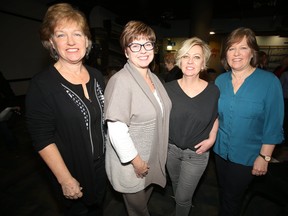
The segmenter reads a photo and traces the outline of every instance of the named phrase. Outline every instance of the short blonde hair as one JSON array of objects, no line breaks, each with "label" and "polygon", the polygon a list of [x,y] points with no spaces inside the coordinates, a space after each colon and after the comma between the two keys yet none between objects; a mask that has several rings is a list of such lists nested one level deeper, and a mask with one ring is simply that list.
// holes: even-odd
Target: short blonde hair
[{"label": "short blonde hair", "polygon": [[180,65],[181,59],[183,56],[187,54],[187,53],[192,47],[197,45],[201,47],[203,51],[204,57],[204,66],[203,70],[206,69],[207,69],[207,64],[209,60],[211,55],[211,51],[210,48],[206,42],[197,37],[191,37],[193,38],[186,39],[186,40],[182,42],[182,46],[181,47],[176,54],[176,64],[178,67],[182,67]]}]

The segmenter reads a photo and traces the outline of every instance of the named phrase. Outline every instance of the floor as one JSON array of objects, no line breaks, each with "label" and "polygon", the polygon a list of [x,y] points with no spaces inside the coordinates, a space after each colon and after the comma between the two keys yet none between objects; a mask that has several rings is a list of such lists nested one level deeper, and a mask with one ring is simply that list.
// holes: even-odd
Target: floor
[{"label": "floor", "polygon": [[[18,139],[19,143],[14,149],[8,148],[3,141],[2,137],[0,137],[0,216],[60,216],[53,198],[43,170],[43,163],[38,154],[34,152],[31,146],[31,142],[26,129],[23,116],[19,116],[14,123],[13,130]],[[207,168],[200,183],[196,191],[190,216],[216,216],[218,208],[218,190],[215,169],[213,159],[213,155],[212,155]],[[286,214],[283,207],[279,201],[272,200],[256,194],[247,206],[246,211],[242,216],[255,216],[259,215],[264,216],[288,216],[286,203]],[[149,209],[153,215],[164,216],[169,216],[173,211],[174,204],[172,191],[170,182],[165,188],[156,188],[149,203]],[[125,208],[121,196],[109,187],[105,201],[105,216],[126,216]],[[288,145],[282,145],[275,152],[279,161],[288,161]],[[287,192],[288,181],[284,188],[284,192],[280,187],[280,191],[275,195],[279,197]],[[286,163],[285,169],[288,174],[288,167]],[[244,200],[248,201],[249,196]],[[272,189],[273,193],[276,190]]]}]

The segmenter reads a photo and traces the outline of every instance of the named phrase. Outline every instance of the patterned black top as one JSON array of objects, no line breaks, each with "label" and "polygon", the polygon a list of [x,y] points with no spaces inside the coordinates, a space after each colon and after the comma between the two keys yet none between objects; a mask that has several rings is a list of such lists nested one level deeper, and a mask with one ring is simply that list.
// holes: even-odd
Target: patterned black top
[{"label": "patterned black top", "polygon": [[26,97],[26,112],[27,126],[31,136],[36,151],[39,151],[52,143],[56,144],[66,165],[71,173],[81,184],[85,191],[83,199],[87,203],[94,201],[93,197],[96,193],[93,179],[95,179],[93,168],[93,162],[100,157],[104,156],[105,148],[105,133],[103,113],[104,107],[104,80],[101,72],[88,66],[85,66],[89,73],[90,77],[87,87],[90,99],[87,99],[84,95],[83,89],[81,85],[75,85],[70,83],[60,75],[54,66],[50,66],[48,69],[34,76],[31,81]]}]

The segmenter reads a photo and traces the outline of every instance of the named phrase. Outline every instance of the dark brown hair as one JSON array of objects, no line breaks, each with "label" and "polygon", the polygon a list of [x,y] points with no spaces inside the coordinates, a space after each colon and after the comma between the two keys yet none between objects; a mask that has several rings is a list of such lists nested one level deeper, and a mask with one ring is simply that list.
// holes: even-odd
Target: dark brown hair
[{"label": "dark brown hair", "polygon": [[231,32],[228,36],[223,44],[220,57],[222,65],[227,70],[231,69],[227,61],[226,57],[228,49],[234,44],[240,42],[245,36],[247,40],[247,44],[252,51],[253,55],[253,57],[250,62],[250,65],[254,67],[256,67],[258,62],[258,56],[259,46],[258,46],[255,34],[252,30],[248,28],[240,27]]}]

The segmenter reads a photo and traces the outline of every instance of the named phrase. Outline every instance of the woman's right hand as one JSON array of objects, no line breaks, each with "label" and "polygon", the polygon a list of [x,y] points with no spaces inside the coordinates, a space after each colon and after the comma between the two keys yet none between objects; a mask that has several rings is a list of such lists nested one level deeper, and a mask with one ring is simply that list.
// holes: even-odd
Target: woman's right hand
[{"label": "woman's right hand", "polygon": [[135,173],[138,178],[142,178],[146,176],[148,173],[149,168],[148,164],[145,161],[144,162],[138,154],[131,162],[134,168]]},{"label": "woman's right hand", "polygon": [[71,177],[71,178],[61,183],[62,191],[63,191],[63,195],[68,199],[77,199],[82,197],[83,196],[82,187],[80,187],[80,184],[75,178]]}]

